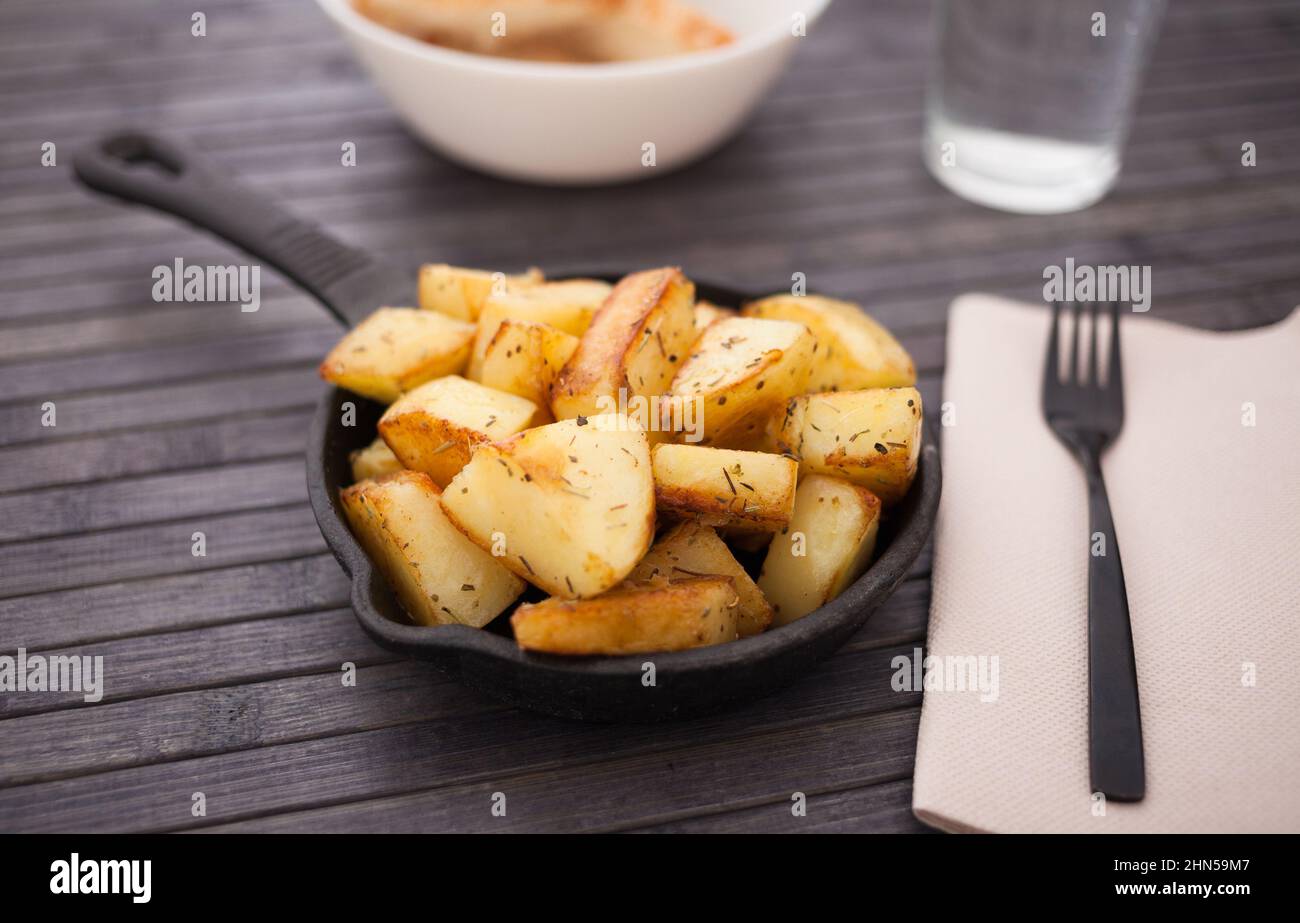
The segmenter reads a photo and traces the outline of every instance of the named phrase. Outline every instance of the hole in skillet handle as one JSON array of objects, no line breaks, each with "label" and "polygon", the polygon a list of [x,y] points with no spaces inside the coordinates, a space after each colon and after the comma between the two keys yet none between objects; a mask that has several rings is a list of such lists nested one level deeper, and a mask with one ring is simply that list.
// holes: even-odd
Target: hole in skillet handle
[{"label": "hole in skillet handle", "polygon": [[[941,489],[941,474],[934,427],[927,421],[918,473],[911,491],[883,523],[875,561],[841,596],[801,620],[758,636],[689,651],[626,656],[578,658],[536,654],[520,650],[509,633],[509,608],[484,630],[458,626],[427,627],[410,624],[383,577],[377,572],[349,530],[337,496],[351,481],[349,454],[371,443],[384,406],[333,387],[320,402],[308,442],[307,473],[311,503],[328,546],[352,579],[352,604],[362,628],[382,647],[432,664],[444,674],[509,704],[560,717],[595,722],[655,722],[707,714],[775,691],[796,679],[847,641],[903,580],[929,539]],[[752,296],[696,282],[701,297],[722,304],[740,305]],[[356,405],[356,426],[341,426],[343,401]],[[643,685],[644,663],[655,663],[655,686]]]},{"label": "hole in skillet handle", "polygon": [[174,150],[159,147],[149,136],[135,134],[123,134],[107,139],[102,145],[101,150],[105,157],[119,161],[123,164],[138,168],[142,166],[174,176],[179,176],[184,172],[185,164]]},{"label": "hole in skillet handle", "polygon": [[174,211],[169,205],[174,203],[183,179],[195,178],[197,168],[185,148],[165,138],[144,132],[127,130],[96,141],[76,153],[73,162],[75,174],[89,188],[131,201],[137,201]]}]

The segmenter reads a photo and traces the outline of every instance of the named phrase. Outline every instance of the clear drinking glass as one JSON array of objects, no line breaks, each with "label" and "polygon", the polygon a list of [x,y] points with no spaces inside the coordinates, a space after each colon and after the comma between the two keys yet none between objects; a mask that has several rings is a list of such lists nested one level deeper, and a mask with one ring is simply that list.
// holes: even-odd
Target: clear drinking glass
[{"label": "clear drinking glass", "polygon": [[936,0],[936,46],[927,96],[924,160],[936,178],[956,193],[981,204],[1020,213],[1054,213],[1081,209],[1099,200],[1115,181],[1141,73],[1159,25],[1165,0]]}]

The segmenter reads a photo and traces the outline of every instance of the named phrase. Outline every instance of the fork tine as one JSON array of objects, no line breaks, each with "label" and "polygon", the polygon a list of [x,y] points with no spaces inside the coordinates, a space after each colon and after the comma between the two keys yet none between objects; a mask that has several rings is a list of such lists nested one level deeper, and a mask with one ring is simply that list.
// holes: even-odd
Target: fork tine
[{"label": "fork tine", "polygon": [[1098,329],[1100,314],[1100,308],[1097,300],[1090,303],[1089,315],[1090,319],[1090,338],[1088,368],[1088,384],[1095,388],[1101,388],[1101,382],[1099,368],[1098,343]]},{"label": "fork tine", "polygon": [[1068,380],[1075,385],[1081,384],[1080,375],[1081,370],[1080,343],[1080,332],[1082,308],[1079,302],[1071,302],[1073,329],[1071,335],[1071,341],[1070,362]]},{"label": "fork tine", "polygon": [[1044,374],[1044,392],[1059,384],[1059,326],[1062,303],[1055,300],[1052,304],[1052,315],[1046,363]]},{"label": "fork tine", "polygon": [[1111,338],[1108,362],[1107,385],[1107,390],[1122,400],[1122,392],[1123,386],[1120,341],[1120,304],[1112,301],[1110,305],[1111,325]]}]

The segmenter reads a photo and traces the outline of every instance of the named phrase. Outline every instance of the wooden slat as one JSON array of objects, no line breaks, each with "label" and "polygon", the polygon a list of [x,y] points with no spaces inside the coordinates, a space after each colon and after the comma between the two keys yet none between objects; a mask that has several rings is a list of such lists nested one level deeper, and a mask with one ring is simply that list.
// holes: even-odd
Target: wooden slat
[{"label": "wooden slat", "polygon": [[923,641],[930,607],[930,586],[927,560],[917,560],[923,571],[923,576],[912,577],[901,584],[897,591],[868,620],[840,650],[844,652],[858,651]]},{"label": "wooden slat", "polygon": [[295,408],[276,412],[254,414],[194,424],[183,424],[94,436],[56,440],[0,449],[0,492],[80,483],[282,457],[304,450],[312,409]]},{"label": "wooden slat", "polygon": [[[881,714],[828,721],[775,734],[703,742],[680,750],[655,751],[581,767],[562,775],[569,788],[578,790],[577,798],[556,781],[556,770],[515,778],[496,776],[484,781],[405,797],[342,805],[214,828],[221,831],[272,832],[276,830],[421,833],[448,832],[609,832],[710,812],[729,805],[770,804],[772,813],[789,813],[791,793],[888,783],[910,772],[919,709],[911,708]],[[506,796],[506,817],[492,816],[493,795],[498,792]]]},{"label": "wooden slat", "polygon": [[135,478],[121,478],[100,483],[47,489],[0,496],[0,545],[20,539],[26,540],[118,528],[212,514],[219,514],[306,502],[307,494],[304,460],[301,453],[296,451],[291,459],[230,465],[217,468]]},{"label": "wooden slat", "polygon": [[[6,331],[5,342],[0,348],[0,361],[101,352],[114,350],[129,354],[132,350],[146,345],[171,342],[192,343],[203,338],[224,337],[234,339],[268,331],[307,329],[318,343],[328,332],[341,330],[320,305],[299,293],[264,303],[254,312],[242,312],[237,304],[193,304],[180,311],[175,305],[157,304],[140,299],[129,313],[94,317],[54,323],[30,323],[10,326]],[[266,362],[279,358],[266,353]]]},{"label": "wooden slat", "polygon": [[325,391],[313,367],[281,370],[152,387],[70,397],[56,401],[55,426],[42,426],[43,401],[30,400],[0,406],[0,446],[51,440],[128,428],[223,418],[312,406]]},{"label": "wooden slat", "polygon": [[[296,504],[287,507],[212,516],[68,537],[54,538],[0,546],[0,598],[53,591],[138,578],[197,572],[213,568],[298,557],[322,551],[324,543],[309,507]],[[193,536],[197,531],[206,534],[206,557],[192,556]]]},{"label": "wooden slat", "polygon": [[[145,267],[145,259],[138,257],[125,267],[119,266],[90,280],[80,276],[59,280],[48,277],[35,277],[11,286],[0,303],[0,316],[6,332],[17,326],[82,319],[95,319],[107,314],[143,312],[158,306],[149,299],[149,293],[141,288],[141,278],[147,278],[152,267]],[[266,267],[262,282],[263,304],[276,304],[291,297],[302,298],[302,293]],[[174,303],[170,307],[190,307],[218,314],[228,310],[230,305]],[[231,250],[226,250],[221,265],[232,264]],[[74,216],[65,220],[71,224],[79,220]],[[186,247],[185,260],[191,260]]]},{"label": "wooden slat", "polygon": [[343,689],[340,668],[276,679],[257,676],[250,681],[207,689],[170,693],[96,706],[7,719],[2,726],[11,753],[22,753],[22,759],[0,760],[0,786],[66,777],[294,742],[405,724],[503,710],[502,706],[455,683],[443,681],[425,665],[404,661],[357,667],[357,686]]},{"label": "wooden slat", "polygon": [[695,833],[700,832],[734,834],[757,833],[934,833],[916,819],[912,812],[912,786],[910,778],[824,793],[806,793],[806,815],[794,816],[788,797],[772,803],[729,811],[696,815],[679,821],[669,821],[636,830],[645,833]]},{"label": "wooden slat", "polygon": [[0,365],[0,394],[6,402],[27,398],[37,398],[109,388],[145,386],[201,376],[266,369],[273,366],[296,365],[320,359],[343,334],[339,325],[323,320],[319,326],[292,325],[280,330],[229,337],[199,335],[178,343],[132,349],[104,349],[97,343],[87,344],[92,351],[69,357],[27,359]]},{"label": "wooden slat", "polygon": [[[334,670],[340,674],[343,662],[374,663],[392,660],[394,656],[381,650],[366,636],[349,609],[240,622],[200,629],[142,636],[48,652],[48,656],[69,655],[103,658],[102,702],[109,703],[150,694],[235,685],[264,679]],[[0,722],[18,716],[70,709],[94,711],[80,690],[7,695],[0,702]]]},{"label": "wooden slat", "polygon": [[[203,790],[208,798],[207,824],[299,809],[313,804],[362,800],[398,794],[442,778],[478,782],[581,765],[584,779],[620,757],[638,755],[659,763],[671,749],[702,749],[710,754],[703,762],[714,766],[726,740],[751,739],[761,733],[801,727],[791,751],[800,752],[820,740],[847,762],[853,785],[874,762],[886,761],[891,779],[911,765],[911,748],[884,746],[852,718],[899,710],[906,720],[881,719],[883,733],[912,735],[918,694],[893,691],[889,685],[889,661],[910,648],[885,648],[831,658],[822,669],[779,694],[731,713],[663,726],[607,727],[549,720],[516,711],[467,716],[103,773],[92,776],[0,789],[0,827],[17,833],[39,824],[49,833],[69,829],[177,829],[195,825],[187,810],[191,793]],[[840,717],[849,726],[843,735],[834,735],[832,721]],[[758,753],[781,747],[783,738],[774,735]],[[371,772],[375,754],[383,754],[386,771]],[[820,757],[805,763],[832,772]],[[293,765],[293,772],[274,772],[272,767]],[[622,809],[628,809],[625,783]]]},{"label": "wooden slat", "polygon": [[317,553],[299,558],[219,568],[187,574],[126,581],[0,600],[0,651],[12,651],[21,646],[33,651],[97,643],[119,638],[221,625],[253,618],[343,607],[349,603],[350,583],[330,554]]}]

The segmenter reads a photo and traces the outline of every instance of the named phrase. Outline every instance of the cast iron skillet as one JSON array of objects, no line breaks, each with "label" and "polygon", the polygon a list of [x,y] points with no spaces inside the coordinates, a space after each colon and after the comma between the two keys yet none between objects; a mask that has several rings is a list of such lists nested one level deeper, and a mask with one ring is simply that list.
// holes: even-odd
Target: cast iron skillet
[{"label": "cast iron skillet", "polygon": [[[311,502],[325,540],[352,581],[352,605],[363,629],[383,647],[432,663],[451,676],[507,702],[557,716],[598,721],[652,721],[700,714],[773,691],[794,679],[845,642],[901,582],[929,537],[941,488],[939,457],[932,437],[924,441],[917,480],[905,501],[889,512],[878,543],[878,558],[861,578],[831,603],[790,625],[735,642],[690,651],[614,657],[570,658],[522,652],[509,635],[507,612],[482,631],[463,626],[425,627],[411,624],[349,530],[338,501],[339,490],[350,482],[349,452],[372,441],[383,406],[334,387],[321,400],[308,441],[307,474]],[[380,305],[414,305],[416,273],[391,267],[363,252],[343,244],[222,174],[195,152],[170,141],[140,133],[122,133],[101,140],[75,158],[75,175],[93,189],[177,215],[249,252],[301,285],[346,325],[356,324]],[[725,305],[740,305],[759,294],[696,281],[700,297]],[[348,404],[355,408],[355,426],[342,425]],[[654,685],[647,684],[650,662],[654,665]],[[615,275],[594,273],[613,282]]]}]

